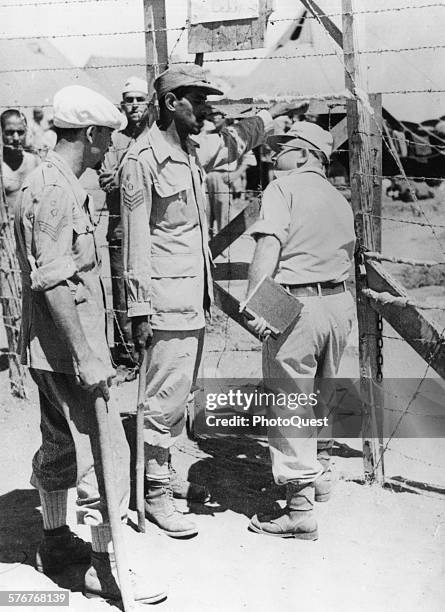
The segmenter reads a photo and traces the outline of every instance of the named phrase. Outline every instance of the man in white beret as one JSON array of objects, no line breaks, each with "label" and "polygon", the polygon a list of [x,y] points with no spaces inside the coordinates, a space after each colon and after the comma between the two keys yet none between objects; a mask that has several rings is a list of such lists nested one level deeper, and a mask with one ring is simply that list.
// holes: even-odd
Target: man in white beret
[{"label": "man in white beret", "polygon": [[99,173],[99,184],[106,194],[106,204],[109,214],[107,237],[109,248],[114,316],[114,344],[113,361],[117,365],[118,377],[124,380],[130,380],[135,377],[136,365],[131,332],[131,324],[127,315],[125,288],[123,276],[122,249],[122,226],[120,210],[119,172],[122,161],[129,148],[147,125],[147,104],[148,88],[146,80],[133,76],[128,78],[123,86],[121,108],[127,119],[127,125],[123,130],[112,132],[112,143],[105,157]]},{"label": "man in white beret", "polygon": [[[263,193],[260,219],[248,231],[257,241],[254,257],[249,270],[248,296],[266,275],[271,276],[301,302],[302,308],[300,315],[287,331],[277,338],[270,336],[264,319],[257,318],[249,322],[254,331],[266,338],[263,347],[263,376],[266,387],[277,394],[304,393],[308,396],[315,391],[314,382],[336,378],[355,314],[354,300],[345,285],[352,267],[355,241],[353,213],[349,203],[328,181],[325,173],[332,150],[332,135],[313,122],[295,122],[288,132],[268,137],[267,143],[275,152],[273,160],[276,177]],[[273,475],[277,484],[287,486],[287,505],[283,510],[255,515],[251,520],[250,529],[258,533],[276,537],[315,540],[319,536],[313,509],[315,501],[328,501],[331,488],[330,453],[331,440],[319,440],[317,454],[317,431],[278,426],[269,427],[268,433]],[[314,418],[313,407],[305,402],[290,413],[283,413],[278,404],[269,406],[273,418],[295,416]]]},{"label": "man in white beret", "polygon": [[209,81],[202,67],[193,65],[184,67],[175,66],[162,73],[154,82],[160,108],[160,118],[138,140],[126,156],[121,176],[124,266],[127,285],[128,311],[132,321],[135,346],[139,351],[148,346],[147,384],[145,398],[146,517],[170,536],[176,538],[189,537],[197,533],[196,524],[175,508],[173,496],[205,500],[205,488],[191,485],[177,491],[169,464],[170,448],[183,430],[186,404],[201,360],[205,319],[212,297],[212,282],[209,256],[204,185],[205,172],[220,167],[240,158],[247,151],[263,142],[266,130],[272,125],[272,116],[266,111],[261,111],[257,116],[245,119],[208,139],[205,154],[191,137],[200,133],[208,107],[206,103],[206,95],[222,95],[221,91]]},{"label": "man in white beret", "polygon": [[[33,460],[32,484],[39,490],[43,520],[43,538],[37,554],[37,568],[46,573],[59,571],[68,564],[79,563],[91,564],[85,576],[85,593],[90,596],[102,596],[115,601],[120,599],[107,512],[94,401],[97,392],[109,400],[109,389],[114,373],[110,360],[105,331],[105,306],[99,272],[100,260],[95,244],[92,202],[78,180],[84,171],[101,163],[110,143],[112,130],[124,128],[126,119],[107,99],[93,91],[79,86],[70,86],[59,91],[54,98],[54,122],[58,142],[42,165],[28,176],[22,188],[21,198],[16,210],[15,227],[18,257],[22,274],[23,296],[21,343],[22,363],[29,366],[31,374],[38,387],[40,400],[42,443]],[[117,492],[122,517],[126,517],[129,495],[129,454],[119,414],[115,406],[109,404],[110,437],[115,457]],[[92,548],[73,534],[67,525],[67,492],[70,487],[77,487],[78,517],[91,526]],[[145,602],[157,601],[166,595],[148,579],[135,584],[136,599]]]}]

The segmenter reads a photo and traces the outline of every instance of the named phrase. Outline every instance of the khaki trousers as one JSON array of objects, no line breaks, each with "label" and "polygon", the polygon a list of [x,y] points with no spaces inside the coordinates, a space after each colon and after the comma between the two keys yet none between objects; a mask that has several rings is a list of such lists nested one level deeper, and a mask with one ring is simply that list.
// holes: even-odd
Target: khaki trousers
[{"label": "khaki trousers", "polygon": [[[348,292],[333,295],[297,298],[303,303],[302,312],[294,325],[284,334],[277,339],[268,338],[263,345],[263,376],[266,387],[276,393],[304,393],[308,395],[314,391],[317,378],[324,385],[329,378],[336,378],[342,355],[345,349],[355,315],[355,307],[352,295]],[[321,465],[317,460],[317,432],[302,428],[273,426],[268,429],[269,444],[274,478],[279,485],[291,481],[306,483],[314,481],[322,471]],[[314,408],[308,405],[284,412],[280,406],[272,404],[268,407],[270,418],[297,415],[303,418],[313,418],[320,415],[314,413]],[[330,431],[323,431],[320,435],[324,438],[329,437]]]},{"label": "khaki trousers", "polygon": [[204,336],[204,328],[196,330],[184,331],[172,331],[154,330],[152,340],[148,350],[144,419],[144,441],[149,445],[167,448],[173,445],[176,439],[183,430],[185,419],[185,409],[193,384],[197,377],[198,370],[202,355]]}]

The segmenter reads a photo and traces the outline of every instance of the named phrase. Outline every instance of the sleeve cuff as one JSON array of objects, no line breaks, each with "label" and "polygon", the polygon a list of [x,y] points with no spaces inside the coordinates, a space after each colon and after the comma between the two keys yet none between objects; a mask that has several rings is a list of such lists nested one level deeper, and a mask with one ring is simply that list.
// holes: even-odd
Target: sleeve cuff
[{"label": "sleeve cuff", "polygon": [[262,120],[264,125],[264,129],[266,133],[274,129],[274,121],[269,111],[264,109],[258,112],[256,116],[260,117]]},{"label": "sleeve cuff", "polygon": [[128,317],[132,318],[138,316],[149,316],[152,314],[151,307],[151,302],[143,302],[139,303],[133,303],[128,306]]},{"label": "sleeve cuff", "polygon": [[264,235],[271,235],[276,237],[279,241],[282,246],[286,240],[286,233],[284,229],[273,225],[270,221],[263,220],[259,220],[252,225],[248,230],[248,234],[254,237],[259,234]]},{"label": "sleeve cuff", "polygon": [[56,259],[49,263],[42,266],[31,272],[30,276],[31,280],[31,289],[34,291],[46,291],[71,278],[77,271],[77,267],[72,257],[67,256]]}]

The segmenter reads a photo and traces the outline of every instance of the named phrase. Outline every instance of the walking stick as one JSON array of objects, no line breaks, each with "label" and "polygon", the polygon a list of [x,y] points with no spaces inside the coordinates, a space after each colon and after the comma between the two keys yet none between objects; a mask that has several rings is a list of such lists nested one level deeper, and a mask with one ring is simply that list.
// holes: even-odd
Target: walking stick
[{"label": "walking stick", "polygon": [[144,402],[146,386],[147,354],[147,349],[144,349],[140,366],[139,373],[138,395],[137,402],[136,429],[136,505],[138,521],[138,528],[141,533],[145,533],[145,520],[144,497],[144,469],[145,465],[143,427],[144,425]]},{"label": "walking stick", "polygon": [[102,395],[95,398],[95,409],[98,426],[103,475],[108,513],[115,556],[120,589],[124,612],[134,612],[135,606],[130,580],[129,569],[126,554],[119,508],[119,502],[116,492],[117,490],[115,476],[115,472],[110,437],[107,405]]}]

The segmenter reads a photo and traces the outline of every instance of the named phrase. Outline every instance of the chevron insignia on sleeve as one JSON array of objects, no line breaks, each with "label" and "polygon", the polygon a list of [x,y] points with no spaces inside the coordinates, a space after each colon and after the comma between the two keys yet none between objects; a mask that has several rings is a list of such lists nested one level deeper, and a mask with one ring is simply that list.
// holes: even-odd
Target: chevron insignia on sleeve
[{"label": "chevron insignia on sleeve", "polygon": [[54,241],[56,241],[60,235],[62,229],[68,225],[68,221],[66,217],[62,217],[59,222],[55,225],[39,219],[38,224],[41,232],[46,234]]},{"label": "chevron insignia on sleeve", "polygon": [[123,185],[123,205],[131,211],[131,212],[140,206],[144,201],[142,189],[136,189],[131,180],[127,179]]}]

